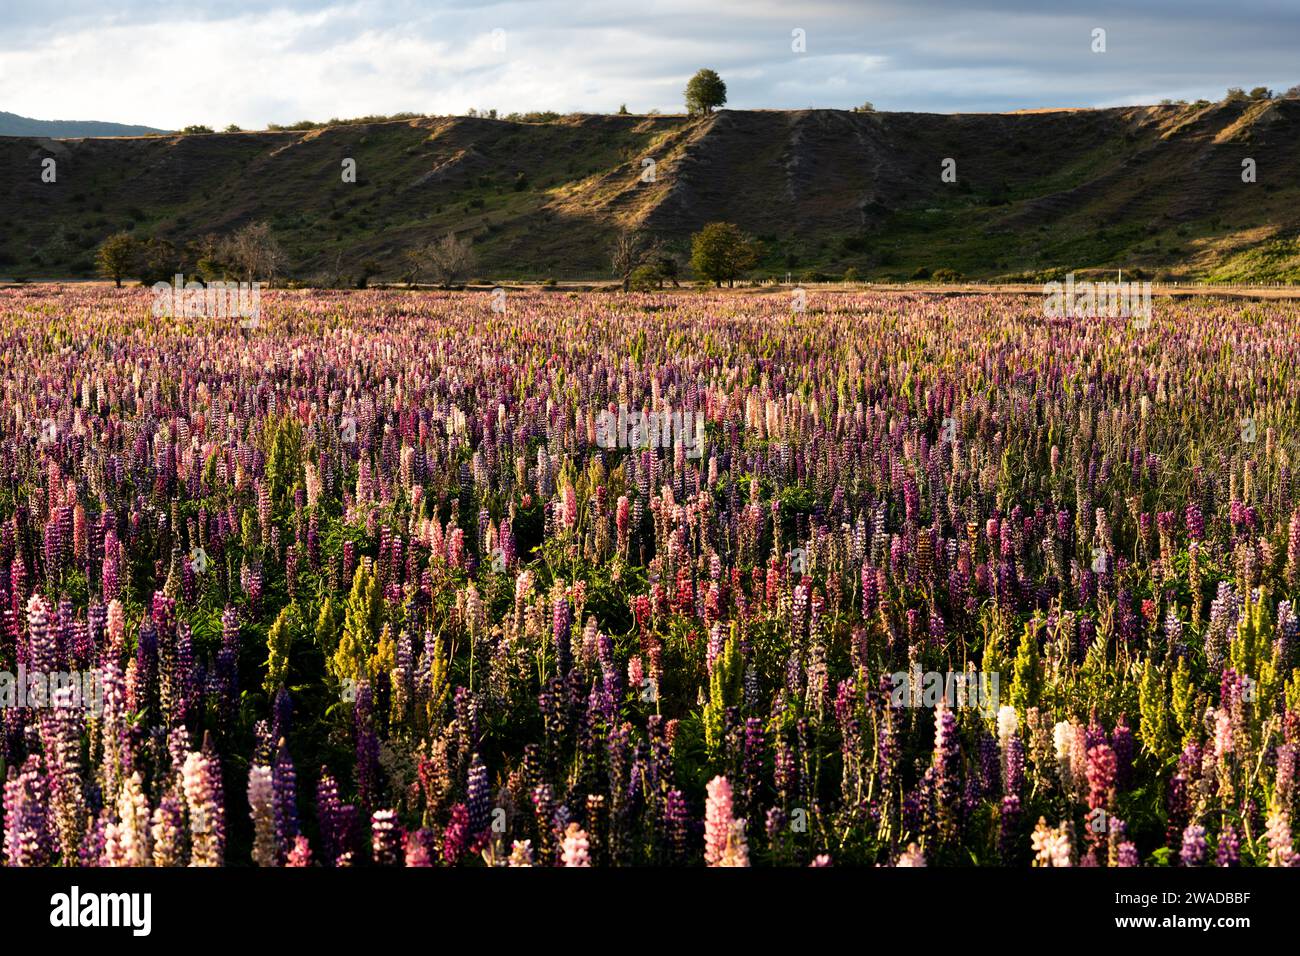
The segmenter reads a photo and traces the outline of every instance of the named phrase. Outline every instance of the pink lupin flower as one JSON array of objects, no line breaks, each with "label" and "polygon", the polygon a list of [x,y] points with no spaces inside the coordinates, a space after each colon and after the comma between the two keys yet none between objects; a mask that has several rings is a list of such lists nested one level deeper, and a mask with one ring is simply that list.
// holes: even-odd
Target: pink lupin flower
[{"label": "pink lupin flower", "polygon": [[588,834],[576,824],[571,822],[566,829],[561,852],[562,864],[566,867],[590,867]]},{"label": "pink lupin flower", "polygon": [[202,751],[187,754],[182,769],[182,785],[189,811],[191,839],[191,867],[218,867],[223,865],[225,844],[223,811],[221,804],[220,769],[214,756]]},{"label": "pink lupin flower", "polygon": [[1276,809],[1268,817],[1266,823],[1266,837],[1268,848],[1268,866],[1273,867],[1289,867],[1295,855],[1292,846],[1292,838],[1288,814],[1284,810]]},{"label": "pink lupin flower", "polygon": [[731,786],[725,776],[717,776],[706,785],[707,795],[705,813],[705,864],[712,867],[737,866],[749,866],[748,853],[744,833],[744,823],[733,818],[733,795]]},{"label": "pink lupin flower", "polygon": [[561,513],[561,519],[562,527],[566,530],[571,530],[576,526],[578,511],[576,492],[572,484],[566,484],[563,493]]},{"label": "pink lupin flower", "polygon": [[923,852],[916,843],[909,843],[908,847],[899,857],[895,865],[897,868],[923,868],[927,866],[926,859]]},{"label": "pink lupin flower", "polygon": [[306,837],[300,834],[294,838],[292,847],[287,855],[285,867],[303,868],[312,866],[312,859],[310,846]]}]

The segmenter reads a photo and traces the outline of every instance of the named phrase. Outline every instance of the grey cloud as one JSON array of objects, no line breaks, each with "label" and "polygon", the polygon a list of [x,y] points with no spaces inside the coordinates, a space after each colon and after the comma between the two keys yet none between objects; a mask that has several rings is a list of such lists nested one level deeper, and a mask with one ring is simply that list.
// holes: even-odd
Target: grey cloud
[{"label": "grey cloud", "polygon": [[[1202,0],[1148,0],[1140,6],[1119,0],[1063,5],[1031,0],[917,0],[699,3],[680,0],[460,2],[282,0],[269,6],[252,0],[202,0],[190,4],[132,0],[106,8],[100,0],[71,0],[52,19],[49,4],[23,1],[8,6],[0,41],[0,69],[10,52],[38,53],[68,34],[162,23],[175,26],[178,33],[236,20],[253,31],[295,16],[300,28],[276,41],[285,55],[338,56],[337,83],[375,71],[347,46],[360,35],[423,41],[433,52],[414,89],[393,90],[392,102],[373,102],[369,109],[380,113],[448,93],[486,92],[473,105],[512,109],[540,108],[606,110],[635,97],[633,108],[679,109],[683,80],[701,66],[715,67],[729,81],[730,105],[739,108],[848,107],[869,99],[882,109],[961,111],[1098,105],[1163,97],[1218,97],[1228,85],[1287,87],[1300,81],[1294,51],[1300,44],[1300,5],[1291,0],[1246,0],[1232,4]],[[261,122],[300,119],[329,91],[234,89],[230,95],[243,115]],[[497,61],[468,63],[462,53],[497,25],[509,31],[509,55]],[[511,80],[529,73],[544,76],[564,103],[536,103],[537,90]],[[1090,30],[1097,25],[1107,30],[1107,53],[1092,54]],[[791,52],[791,29],[806,30],[807,53]],[[287,115],[265,115],[271,104],[289,104]],[[259,70],[252,62],[231,64],[235,70]],[[159,125],[149,114],[131,119]],[[130,70],[130,63],[114,63],[114,70]],[[60,81],[45,77],[42,91]]]}]

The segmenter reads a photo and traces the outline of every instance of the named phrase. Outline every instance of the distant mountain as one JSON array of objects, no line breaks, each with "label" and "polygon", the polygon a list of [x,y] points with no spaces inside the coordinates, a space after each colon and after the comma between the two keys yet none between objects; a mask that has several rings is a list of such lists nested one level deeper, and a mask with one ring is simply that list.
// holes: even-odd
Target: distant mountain
[{"label": "distant mountain", "polygon": [[65,138],[134,136],[164,133],[168,131],[145,126],[93,121],[55,120],[36,120],[0,110],[0,136],[17,136]]}]

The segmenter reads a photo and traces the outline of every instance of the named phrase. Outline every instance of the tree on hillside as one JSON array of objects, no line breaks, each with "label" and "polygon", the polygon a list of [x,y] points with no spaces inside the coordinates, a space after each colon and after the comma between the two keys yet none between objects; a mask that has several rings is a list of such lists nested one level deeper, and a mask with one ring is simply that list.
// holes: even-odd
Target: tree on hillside
[{"label": "tree on hillside", "polygon": [[118,232],[105,239],[98,248],[97,262],[100,273],[105,277],[113,279],[117,288],[121,288],[123,278],[135,265],[138,253],[138,243],[128,232]]},{"label": "tree on hillside", "polygon": [[148,286],[160,282],[172,282],[175,275],[185,273],[184,256],[170,240],[159,237],[152,237],[137,247],[136,268],[142,285]]},{"label": "tree on hillside", "polygon": [[423,273],[431,274],[435,281],[444,288],[449,288],[469,275],[475,263],[475,257],[469,237],[459,238],[451,232],[441,239],[413,250],[408,254],[413,266],[416,279]]},{"label": "tree on hillside", "polygon": [[664,282],[671,282],[674,287],[679,287],[679,268],[677,258],[670,253],[661,252],[656,258],[655,267],[660,278]]},{"label": "tree on hillside", "polygon": [[1274,98],[1274,92],[1265,86],[1260,86],[1252,89],[1248,95],[1251,100],[1270,100]]},{"label": "tree on hillside", "polygon": [[624,293],[630,290],[631,276],[655,251],[655,244],[644,232],[634,229],[621,230],[615,237],[610,248],[610,260],[613,274],[621,280]]},{"label": "tree on hillside", "polygon": [[1289,89],[1283,94],[1283,98],[1290,99],[1300,99],[1300,85],[1295,85]]},{"label": "tree on hillside", "polygon": [[697,274],[720,287],[724,281],[730,286],[745,271],[753,267],[757,260],[759,251],[756,243],[747,237],[735,224],[726,222],[711,222],[692,237],[691,265]]},{"label": "tree on hillside", "polygon": [[228,260],[229,240],[214,233],[206,233],[189,242],[186,247],[187,259],[193,262],[201,278],[206,281],[223,280],[235,271],[235,266]]},{"label": "tree on hillside", "polygon": [[628,288],[633,291],[648,292],[663,288],[663,280],[654,265],[646,263],[634,270],[630,277]]},{"label": "tree on hillside", "polygon": [[716,72],[710,69],[701,69],[689,81],[685,91],[686,106],[689,114],[709,114],[726,103],[727,97],[725,84]]}]

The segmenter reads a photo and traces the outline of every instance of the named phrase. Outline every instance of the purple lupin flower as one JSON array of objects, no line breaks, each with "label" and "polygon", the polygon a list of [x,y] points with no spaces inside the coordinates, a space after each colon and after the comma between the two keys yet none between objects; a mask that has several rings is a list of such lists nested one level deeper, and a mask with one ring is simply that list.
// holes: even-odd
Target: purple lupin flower
[{"label": "purple lupin flower", "polygon": [[214,677],[216,694],[218,719],[222,726],[228,727],[233,723],[238,695],[238,659],[240,647],[239,624],[239,615],[236,608],[228,605],[223,611],[221,644],[217,654]]},{"label": "purple lupin flower", "polygon": [[[50,821],[68,863],[73,851],[82,841],[87,820],[86,799],[81,777],[81,718],[69,708],[57,707],[52,711],[41,716],[40,733],[45,753]],[[147,840],[147,834],[137,834],[140,840]]]},{"label": "purple lupin flower", "polygon": [[296,771],[285,741],[281,737],[275,762],[272,768],[273,810],[275,844],[280,855],[287,858],[299,833],[299,820],[296,802]]},{"label": "purple lupin flower", "polygon": [[935,729],[933,761],[932,768],[934,772],[934,805],[941,838],[950,839],[956,835],[957,823],[956,809],[960,790],[960,753],[957,732],[956,717],[948,707],[941,705],[935,712]]},{"label": "purple lupin flower", "polygon": [[774,860],[780,863],[786,862],[790,852],[790,841],[789,818],[783,808],[774,806],[767,810],[764,820],[764,826],[769,848]]},{"label": "purple lupin flower", "polygon": [[41,759],[38,755],[30,755],[20,770],[10,766],[4,788],[4,849],[7,865],[13,867],[40,867],[52,865],[54,861],[54,842],[47,813],[48,789]]},{"label": "purple lupin flower", "polygon": [[666,793],[664,805],[664,825],[670,857],[675,862],[683,862],[686,858],[688,846],[689,812],[682,792],[674,789]]},{"label": "purple lupin flower", "polygon": [[999,854],[1004,865],[1014,864],[1017,852],[1021,844],[1020,825],[1022,815],[1020,797],[1013,793],[1009,793],[1002,798],[999,822]]},{"label": "purple lupin flower", "polygon": [[996,738],[981,726],[979,737],[979,774],[981,795],[985,794],[996,797],[1001,789],[1001,752]]},{"label": "purple lupin flower", "polygon": [[1125,714],[1121,714],[1111,737],[1112,742],[1111,746],[1115,757],[1115,785],[1120,790],[1125,790],[1130,778],[1135,744],[1133,733],[1127,722]]},{"label": "purple lupin flower", "polygon": [[553,602],[553,635],[558,674],[566,675],[571,667],[571,634],[573,619],[573,612],[566,597],[561,594],[556,596]]},{"label": "purple lupin flower", "polygon": [[539,839],[542,860],[550,860],[554,843],[551,822],[555,812],[555,802],[551,784],[541,783],[533,788],[530,795],[534,811],[534,822]]},{"label": "purple lupin flower", "polygon": [[1224,823],[1219,836],[1216,858],[1218,867],[1237,867],[1240,862],[1240,839],[1233,823],[1229,821]]},{"label": "purple lupin flower", "polygon": [[84,868],[91,868],[98,867],[105,852],[105,832],[108,821],[106,810],[88,826],[77,854],[77,864]]},{"label": "purple lupin flower", "polygon": [[476,751],[471,758],[466,790],[466,803],[470,836],[477,839],[489,829],[491,812],[491,795],[487,769]]},{"label": "purple lupin flower", "polygon": [[173,666],[173,677],[176,696],[174,706],[173,724],[188,726],[195,722],[201,702],[199,697],[200,687],[193,654],[192,633],[188,623],[182,622],[176,626],[175,651]]},{"label": "purple lupin flower", "polygon": [[103,601],[107,603],[121,597],[121,546],[119,540],[113,530],[108,530],[105,536],[104,543],[104,556],[101,569],[101,589]]},{"label": "purple lupin flower", "polygon": [[337,784],[327,768],[322,768],[322,774],[317,786],[316,807],[325,865],[333,867],[351,866],[353,858],[355,808],[350,804],[342,804],[339,798]]},{"label": "purple lupin flower", "polygon": [[136,707],[142,711],[153,712],[152,701],[157,684],[158,653],[156,628],[148,618],[141,622],[137,639],[135,666],[134,696]]},{"label": "purple lupin flower", "polygon": [[373,806],[377,798],[380,777],[379,754],[379,740],[372,721],[373,695],[369,681],[360,679],[356,686],[354,706],[354,721],[356,762],[355,769],[358,804],[363,811]]},{"label": "purple lupin flower", "polygon": [[1166,832],[1166,844],[1175,851],[1180,849],[1182,832],[1186,826],[1190,810],[1190,797],[1188,791],[1188,780],[1186,774],[1180,771],[1174,775],[1170,781],[1166,799],[1168,822]]},{"label": "purple lupin flower", "polygon": [[765,743],[762,719],[754,717],[746,718],[744,733],[744,750],[742,764],[742,791],[740,803],[743,810],[748,811],[752,806],[751,802],[757,799],[762,770],[762,765],[765,748]]},{"label": "purple lupin flower", "polygon": [[1185,829],[1182,836],[1182,846],[1180,852],[1180,859],[1183,866],[1188,867],[1198,867],[1204,865],[1207,848],[1206,831],[1204,827],[1193,823]]},{"label": "purple lupin flower", "polygon": [[467,851],[470,843],[469,822],[469,815],[467,807],[462,803],[457,803],[451,809],[451,816],[443,836],[443,858],[450,865],[455,865]]},{"label": "purple lupin flower", "polygon": [[51,675],[59,669],[59,655],[56,635],[51,626],[53,610],[48,601],[39,595],[32,595],[27,605],[29,658],[31,671],[43,675]]},{"label": "purple lupin flower", "polygon": [[185,844],[184,817],[182,806],[183,797],[170,791],[163,796],[153,814],[151,832],[153,843],[153,862],[156,867],[175,867],[183,865]]}]

